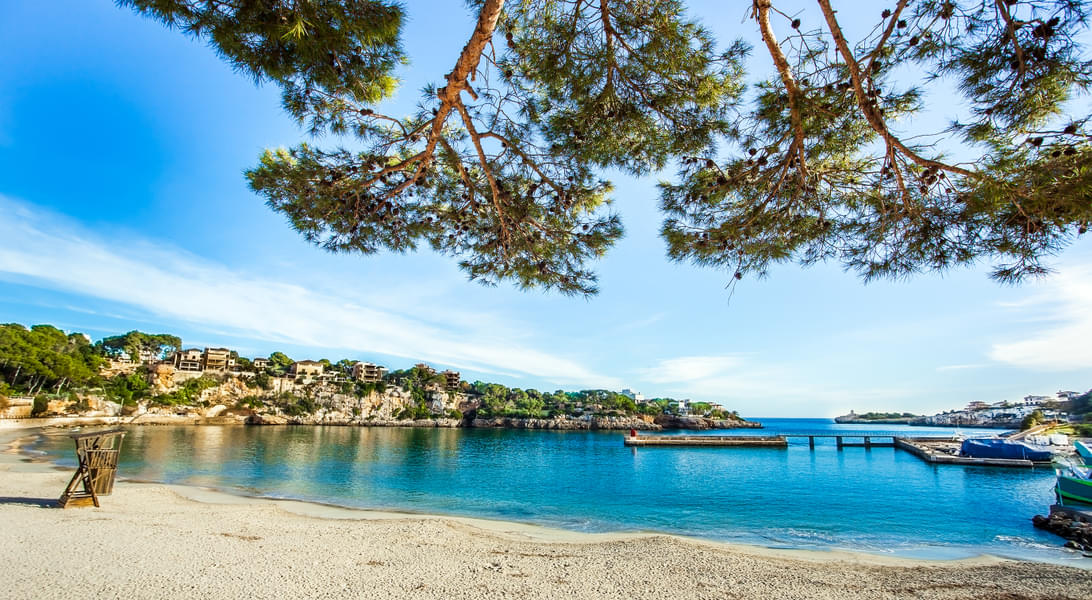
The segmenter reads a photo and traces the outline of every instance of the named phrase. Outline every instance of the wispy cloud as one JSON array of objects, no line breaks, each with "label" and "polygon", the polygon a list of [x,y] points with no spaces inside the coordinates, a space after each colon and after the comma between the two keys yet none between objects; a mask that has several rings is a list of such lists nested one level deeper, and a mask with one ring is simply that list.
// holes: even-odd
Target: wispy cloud
[{"label": "wispy cloud", "polygon": [[[525,323],[499,323],[490,315],[451,306],[449,301],[402,311],[346,293],[316,290],[292,283],[289,273],[282,280],[254,275],[143,239],[102,239],[64,219],[0,197],[0,277],[133,306],[156,316],[190,322],[207,331],[229,331],[241,337],[313,347],[378,353],[486,372],[528,374],[558,384],[619,387],[620,381],[594,372],[571,358],[541,351],[521,341],[533,327]],[[522,330],[519,340],[505,334]]]},{"label": "wispy cloud", "polygon": [[1088,368],[1092,363],[1092,298],[1092,266],[1063,266],[1046,281],[1042,290],[1020,302],[1008,304],[1013,321],[1036,321],[1038,329],[1017,339],[1011,339],[993,344],[988,356],[994,360],[1020,367],[1057,371]]},{"label": "wispy cloud", "polygon": [[636,370],[636,374],[640,381],[650,384],[672,396],[691,396],[703,400],[725,401],[746,406],[754,414],[791,407],[813,413],[818,405],[835,409],[843,405],[863,406],[867,403],[883,403],[911,397],[912,391],[898,388],[884,388],[852,387],[852,380],[848,386],[832,385],[784,364],[767,360],[755,354],[736,353],[723,355],[674,357],[660,360],[652,366]]},{"label": "wispy cloud", "polygon": [[948,365],[937,367],[936,371],[940,372],[957,371],[968,370],[982,368],[989,366],[985,364],[958,364],[954,365]]}]

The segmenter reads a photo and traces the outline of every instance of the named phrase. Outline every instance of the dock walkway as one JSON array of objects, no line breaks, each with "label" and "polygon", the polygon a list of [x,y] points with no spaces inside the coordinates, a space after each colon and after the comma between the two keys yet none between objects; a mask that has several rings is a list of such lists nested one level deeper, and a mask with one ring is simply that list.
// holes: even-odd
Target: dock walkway
[{"label": "dock walkway", "polygon": [[1051,462],[1038,462],[1022,459],[976,458],[961,456],[944,451],[942,445],[955,441],[949,437],[904,437],[891,435],[784,434],[775,436],[671,435],[626,435],[623,444],[630,447],[668,446],[679,447],[749,447],[788,448],[790,438],[808,438],[809,449],[814,450],[816,439],[833,438],[839,451],[845,448],[858,447],[867,449],[888,447],[908,452],[928,463],[973,466],[1032,468],[1038,466],[1050,466]]},{"label": "dock walkway", "polygon": [[626,436],[624,442],[625,446],[721,446],[744,447],[788,447],[786,436],[714,436],[672,435],[670,436]]}]

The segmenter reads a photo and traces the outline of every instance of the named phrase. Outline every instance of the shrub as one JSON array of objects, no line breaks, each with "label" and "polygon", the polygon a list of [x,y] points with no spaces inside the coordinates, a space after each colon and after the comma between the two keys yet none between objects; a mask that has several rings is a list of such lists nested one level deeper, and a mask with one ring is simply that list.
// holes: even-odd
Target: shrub
[{"label": "shrub", "polygon": [[48,409],[48,399],[43,395],[39,395],[34,398],[31,412],[32,416],[40,416],[46,413]]},{"label": "shrub", "polygon": [[1040,410],[1036,410],[1024,418],[1021,424],[1021,430],[1025,430],[1035,426],[1043,422],[1044,416]]},{"label": "shrub", "polygon": [[452,409],[447,412],[447,417],[451,419],[462,420],[464,414],[456,409]]}]

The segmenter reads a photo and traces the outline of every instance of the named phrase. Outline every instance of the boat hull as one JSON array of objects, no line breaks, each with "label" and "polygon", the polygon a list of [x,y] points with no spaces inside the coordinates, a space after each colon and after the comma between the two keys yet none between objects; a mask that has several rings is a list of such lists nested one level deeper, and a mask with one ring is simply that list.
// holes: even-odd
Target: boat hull
[{"label": "boat hull", "polygon": [[1071,506],[1075,505],[1082,506],[1092,506],[1092,480],[1073,477],[1066,475],[1058,475],[1056,489],[1060,503],[1063,505]]}]

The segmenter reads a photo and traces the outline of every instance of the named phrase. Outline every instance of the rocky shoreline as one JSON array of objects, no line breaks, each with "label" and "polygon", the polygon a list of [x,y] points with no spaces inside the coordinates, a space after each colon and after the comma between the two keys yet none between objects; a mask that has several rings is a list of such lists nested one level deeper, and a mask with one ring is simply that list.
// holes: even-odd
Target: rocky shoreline
[{"label": "rocky shoreline", "polygon": [[877,419],[862,419],[856,418],[836,417],[835,422],[839,424],[890,424],[909,425],[922,424],[920,423],[913,423],[911,418]]},{"label": "rocky shoreline", "polygon": [[500,417],[455,419],[451,418],[419,419],[348,419],[318,415],[290,416],[263,413],[241,414],[206,411],[204,415],[196,412],[183,414],[166,414],[146,413],[132,417],[74,416],[22,419],[16,421],[26,427],[60,427],[110,425],[195,425],[200,426],[233,425],[267,426],[308,425],[379,427],[462,428],[493,428],[551,430],[637,430],[642,431],[762,428],[762,423],[734,419],[718,420],[705,417],[660,415],[655,418],[644,416],[606,416],[586,418],[559,417],[543,419]]},{"label": "rocky shoreline", "polygon": [[1085,556],[1092,556],[1092,524],[1086,518],[1052,510],[1050,516],[1036,515],[1032,518],[1033,525],[1037,528],[1049,531],[1067,540],[1065,547],[1071,549],[1085,552]]}]

